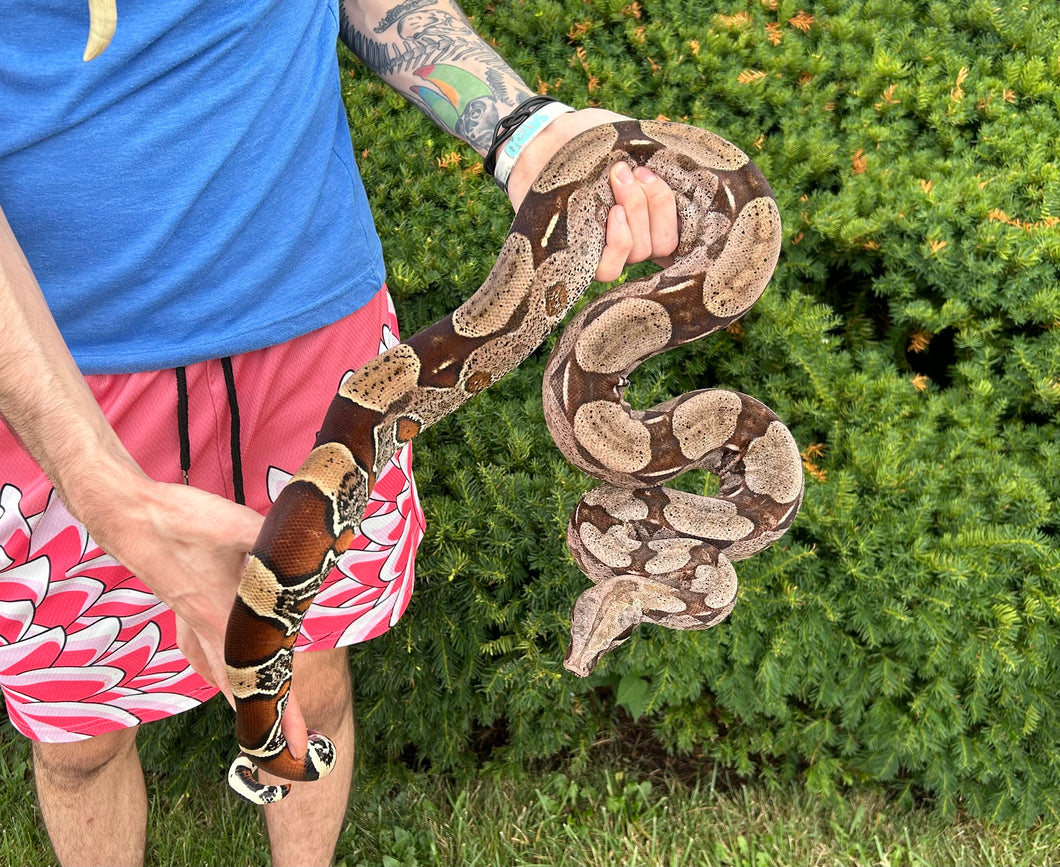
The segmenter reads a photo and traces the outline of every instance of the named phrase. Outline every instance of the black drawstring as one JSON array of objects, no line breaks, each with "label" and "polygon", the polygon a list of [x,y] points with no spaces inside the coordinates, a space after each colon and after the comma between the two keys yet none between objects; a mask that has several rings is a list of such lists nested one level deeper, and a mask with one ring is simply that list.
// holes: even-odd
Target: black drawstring
[{"label": "black drawstring", "polygon": [[245,500],[241,460],[239,412],[231,357],[223,357],[221,361],[228,397],[231,421],[231,447],[234,494],[235,501],[240,504],[245,505]]},{"label": "black drawstring", "polygon": [[[228,356],[220,359],[225,381],[231,420],[230,436],[234,497],[236,502],[245,506],[245,498],[240,445],[240,422],[232,362]],[[177,420],[180,454],[180,467],[185,485],[189,483],[189,475],[191,464],[191,457],[189,423],[189,402],[186,369],[182,366],[175,369],[177,389]]]},{"label": "black drawstring", "polygon": [[185,485],[189,484],[189,473],[191,463],[188,406],[188,394],[186,369],[182,366],[175,369],[177,388],[177,420],[180,454],[180,465]]}]

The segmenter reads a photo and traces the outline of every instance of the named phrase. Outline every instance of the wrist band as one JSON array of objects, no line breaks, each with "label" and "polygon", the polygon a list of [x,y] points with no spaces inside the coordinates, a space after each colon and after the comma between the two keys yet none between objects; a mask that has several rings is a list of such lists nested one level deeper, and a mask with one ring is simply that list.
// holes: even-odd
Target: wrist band
[{"label": "wrist band", "polygon": [[494,178],[499,187],[506,192],[509,178],[516,159],[523,149],[557,117],[574,109],[549,97],[534,97],[524,102],[512,113],[498,122],[494,132],[494,138],[484,160],[484,167]]},{"label": "wrist band", "polygon": [[546,96],[536,96],[528,99],[519,105],[508,115],[498,121],[495,126],[492,139],[483,161],[484,170],[493,176],[495,171],[497,155],[501,147],[514,133],[519,126],[536,111],[543,106],[557,101],[553,98]]}]

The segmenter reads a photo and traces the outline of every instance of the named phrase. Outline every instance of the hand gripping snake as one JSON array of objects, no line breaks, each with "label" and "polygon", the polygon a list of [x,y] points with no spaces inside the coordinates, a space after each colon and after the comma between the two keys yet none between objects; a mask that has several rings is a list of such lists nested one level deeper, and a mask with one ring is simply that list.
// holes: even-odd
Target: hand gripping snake
[{"label": "hand gripping snake", "polygon": [[[228,776],[233,789],[255,804],[282,798],[290,786],[265,786],[254,780],[255,765],[289,780],[315,780],[331,770],[335,748],[325,736],[311,732],[306,757],[297,760],[288,749],[280,728],[290,689],[294,644],[305,612],[326,575],[357,533],[374,480],[399,447],[525,361],[573,307],[592,280],[604,246],[607,214],[614,202],[608,171],[617,160],[649,167],[677,194],[680,236],[673,263],[658,273],[624,284],[585,306],[564,331],[547,364],[543,387],[544,415],[555,442],[569,461],[604,482],[581,500],[568,526],[568,541],[578,565],[594,583],[575,603],[566,668],[583,677],[643,620],[678,629],[706,629],[726,617],[735,604],[737,583],[731,561],[747,557],[778,540],[794,519],[804,490],[801,458],[790,432],[766,406],[747,396],[722,389],[691,392],[644,411],[634,411],[622,400],[629,373],[646,358],[712,333],[736,320],[756,301],[773,273],[780,249],[780,218],[768,184],[742,151],[712,133],[667,122],[626,121],[590,129],[560,149],[535,181],[483,286],[449,316],[397,345],[346,378],[331,403],[311,454],[277,498],[248,559],[227,628],[225,654],[235,700],[240,753]],[[702,497],[658,486],[692,468],[703,468],[719,478],[718,495]]]}]

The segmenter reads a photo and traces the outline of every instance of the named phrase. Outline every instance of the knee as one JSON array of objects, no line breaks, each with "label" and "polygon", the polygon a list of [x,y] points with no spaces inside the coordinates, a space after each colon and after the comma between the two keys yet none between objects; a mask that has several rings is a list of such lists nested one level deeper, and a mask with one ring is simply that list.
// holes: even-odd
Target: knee
[{"label": "knee", "polygon": [[353,704],[352,685],[346,648],[295,654],[294,687],[300,705],[310,727],[339,725],[352,715]]},{"label": "knee", "polygon": [[90,780],[98,776],[115,762],[129,759],[131,754],[135,754],[137,727],[132,727],[114,731],[79,741],[63,743],[33,743],[34,773],[47,775],[50,779],[68,784]]}]

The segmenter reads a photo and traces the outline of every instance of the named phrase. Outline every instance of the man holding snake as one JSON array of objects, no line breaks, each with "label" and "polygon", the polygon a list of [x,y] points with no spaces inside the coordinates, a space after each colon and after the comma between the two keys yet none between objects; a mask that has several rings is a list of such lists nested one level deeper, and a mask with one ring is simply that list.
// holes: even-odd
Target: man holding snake
[{"label": "man holding snake", "polygon": [[[489,166],[516,208],[550,155],[574,135],[616,115],[543,103],[474,31],[449,0],[271,1],[237,4],[208,0],[118,5],[116,29],[109,0],[92,0],[92,36],[82,59],[89,9],[69,0],[27,0],[8,9],[0,36],[0,411],[0,636],[0,686],[12,724],[32,740],[37,794],[53,846],[62,864],[142,863],[148,802],[134,738],[139,724],[180,712],[228,688],[223,659],[223,633],[244,559],[278,486],[309,450],[322,415],[345,370],[372,357],[397,329],[385,287],[379,244],[354,163],[335,55],[336,35],[382,78],[443,127],[485,155],[496,144]],[[305,621],[298,654],[284,731],[296,752],[305,746],[305,723],[334,735],[341,763],[330,776],[265,809],[274,863],[327,863],[342,825],[352,774],[353,710],[345,646],[385,632],[405,609],[422,522],[406,452],[379,478],[374,537],[356,542]],[[614,280],[626,263],[670,256],[677,243],[673,192],[650,172],[619,164],[611,176],[616,199],[597,278]]]}]

